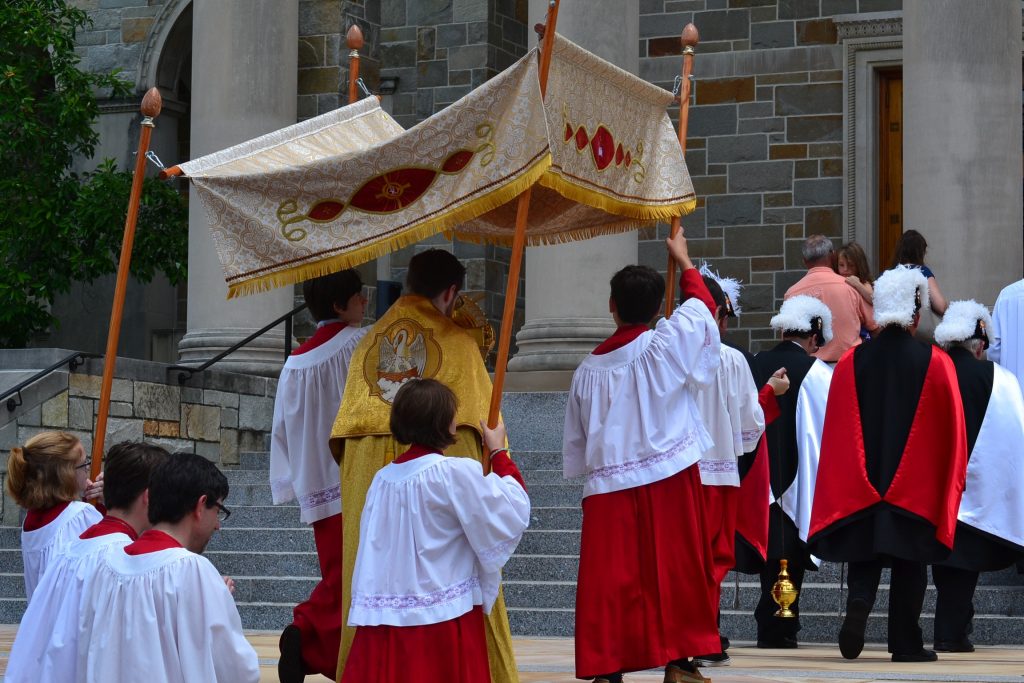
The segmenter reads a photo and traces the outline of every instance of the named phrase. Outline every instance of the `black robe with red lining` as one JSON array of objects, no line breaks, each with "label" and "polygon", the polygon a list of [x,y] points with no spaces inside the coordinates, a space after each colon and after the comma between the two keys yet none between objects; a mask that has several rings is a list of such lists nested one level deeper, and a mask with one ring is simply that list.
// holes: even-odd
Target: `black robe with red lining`
[{"label": "black robe with red lining", "polygon": [[965,423],[953,361],[941,350],[916,340],[907,330],[892,326],[885,328],[873,342],[852,348],[838,362],[831,382],[808,544],[810,553],[829,561],[865,561],[888,555],[913,561],[936,562],[948,556],[953,543],[956,519],[966,477],[967,453]]}]

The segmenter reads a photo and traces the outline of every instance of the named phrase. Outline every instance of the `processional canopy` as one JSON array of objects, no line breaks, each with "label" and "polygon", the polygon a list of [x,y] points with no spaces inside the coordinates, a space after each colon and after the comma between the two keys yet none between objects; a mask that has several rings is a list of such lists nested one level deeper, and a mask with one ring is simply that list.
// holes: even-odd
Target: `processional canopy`
[{"label": "processional canopy", "polygon": [[406,131],[384,111],[373,97],[180,165],[194,185],[205,208],[231,297],[301,281],[359,264],[443,231],[462,240],[509,245],[513,239],[517,195],[533,186],[526,240],[529,245],[553,244],[625,231],[690,212],[697,204],[680,145],[666,110],[674,101],[673,96],[556,35],[545,99],[540,92],[536,47],[512,66],[448,107]]}]

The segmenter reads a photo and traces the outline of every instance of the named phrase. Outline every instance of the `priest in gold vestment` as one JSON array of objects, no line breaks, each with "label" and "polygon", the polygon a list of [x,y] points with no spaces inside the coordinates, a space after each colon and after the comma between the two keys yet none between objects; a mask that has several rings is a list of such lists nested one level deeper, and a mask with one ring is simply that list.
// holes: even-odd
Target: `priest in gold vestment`
[{"label": "priest in gold vestment", "polygon": [[[373,327],[354,350],[343,398],[332,432],[330,447],[340,467],[343,522],[343,627],[337,681],[342,673],[356,629],[347,625],[353,572],[359,540],[360,518],[373,475],[406,449],[391,436],[389,425],[391,403],[401,383],[417,377],[437,379],[450,387],[458,398],[456,442],[444,454],[484,460],[479,424],[486,419],[492,385],[474,337],[450,318],[465,276],[465,267],[449,252],[432,248],[413,257],[409,263],[405,293]],[[518,683],[507,613],[501,593],[485,621],[490,669],[493,683]],[[409,672],[410,680],[415,680],[417,672]]]}]

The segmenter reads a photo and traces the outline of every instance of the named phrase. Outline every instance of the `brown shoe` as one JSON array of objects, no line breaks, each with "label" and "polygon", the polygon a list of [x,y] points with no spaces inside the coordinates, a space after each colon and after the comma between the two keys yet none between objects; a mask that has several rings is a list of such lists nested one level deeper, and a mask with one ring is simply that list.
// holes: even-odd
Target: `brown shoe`
[{"label": "brown shoe", "polygon": [[669,664],[666,668],[665,672],[664,683],[711,683],[711,679],[703,676],[699,671],[689,672],[675,665]]}]

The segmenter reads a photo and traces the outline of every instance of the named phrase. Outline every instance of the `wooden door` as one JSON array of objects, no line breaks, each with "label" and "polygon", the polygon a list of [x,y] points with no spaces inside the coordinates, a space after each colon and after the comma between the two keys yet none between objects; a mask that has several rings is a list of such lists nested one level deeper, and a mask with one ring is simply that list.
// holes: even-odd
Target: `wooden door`
[{"label": "wooden door", "polygon": [[903,84],[901,67],[879,71],[879,155],[878,184],[879,198],[877,269],[880,272],[889,267],[896,244],[903,231],[903,197],[902,114]]}]

